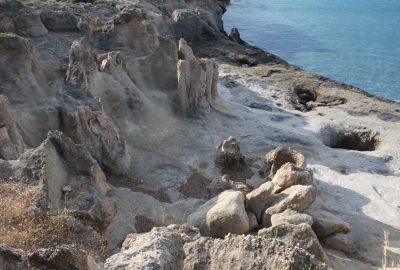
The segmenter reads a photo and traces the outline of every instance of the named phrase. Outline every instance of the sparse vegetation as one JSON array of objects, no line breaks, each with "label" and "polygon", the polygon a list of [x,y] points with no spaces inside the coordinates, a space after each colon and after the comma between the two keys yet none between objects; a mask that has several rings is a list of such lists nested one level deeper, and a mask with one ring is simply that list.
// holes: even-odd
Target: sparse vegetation
[{"label": "sparse vegetation", "polygon": [[391,263],[389,260],[388,255],[388,251],[391,251],[400,254],[400,248],[396,248],[390,247],[390,233],[386,231],[384,231],[384,241],[383,250],[382,265],[382,269],[387,270],[399,270],[400,268],[400,261],[396,262],[392,261]]},{"label": "sparse vegetation", "polygon": [[106,256],[106,242],[101,234],[95,231],[90,227],[86,226],[70,212],[66,211],[44,213],[35,208],[39,198],[39,190],[37,186],[30,186],[22,183],[14,182],[8,182],[0,180],[0,243],[27,251],[32,251],[38,248],[50,248],[59,245],[74,245],[88,251],[91,255]]}]

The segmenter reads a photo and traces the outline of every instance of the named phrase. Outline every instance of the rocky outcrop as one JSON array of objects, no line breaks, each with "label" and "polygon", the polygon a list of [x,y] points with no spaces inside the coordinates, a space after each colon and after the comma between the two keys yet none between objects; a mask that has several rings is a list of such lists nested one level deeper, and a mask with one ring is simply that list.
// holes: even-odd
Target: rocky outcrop
[{"label": "rocky outcrop", "polygon": [[316,258],[322,262],[328,262],[328,258],[318,240],[310,225],[306,224],[293,225],[293,224],[284,223],[279,225],[268,228],[263,229],[259,231],[257,235],[272,238],[276,238],[287,243],[291,245],[298,245],[312,254],[316,256]]},{"label": "rocky outcrop", "polygon": [[193,213],[187,219],[188,223],[193,225],[199,228],[202,234],[202,235],[222,238],[229,233],[240,234],[248,232],[250,228],[249,225],[249,220],[244,205],[244,196],[241,192],[235,191],[225,191],[202,205]]},{"label": "rocky outcrop", "polygon": [[73,88],[77,88],[79,90],[88,90],[91,84],[91,72],[95,69],[94,58],[90,49],[90,47],[86,39],[82,37],[82,39],[74,41],[71,46],[69,53],[69,62],[66,76],[66,80]]},{"label": "rocky outcrop", "polygon": [[125,174],[129,166],[129,157],[127,151],[125,140],[121,138],[118,131],[111,118],[99,111],[92,111],[89,107],[83,106],[79,106],[75,112],[67,108],[64,111],[64,120],[66,123],[66,132],[75,142],[86,146],[91,155],[104,167],[116,175]]},{"label": "rocky outcrop", "polygon": [[47,35],[48,31],[47,30],[42,23],[39,14],[22,14],[20,15],[14,19],[14,23],[16,32],[21,35],[31,37],[40,37],[46,35]]},{"label": "rocky outcrop", "polygon": [[229,35],[229,39],[234,42],[240,44],[244,44],[244,41],[241,39],[239,31],[237,28],[232,28]]},{"label": "rocky outcrop", "polygon": [[22,153],[24,151],[25,145],[13,119],[11,109],[7,97],[0,95],[0,159],[10,160],[13,159],[17,159]]},{"label": "rocky outcrop", "polygon": [[[175,36],[179,38],[183,38],[189,42],[194,42],[215,40],[219,38],[226,39],[226,36],[222,33],[223,29],[220,29],[219,22],[215,21],[215,17],[205,10],[200,8],[194,9],[189,9],[186,8],[182,9],[175,9],[171,16],[174,24],[172,24]],[[219,11],[222,16],[222,10],[218,10]]]},{"label": "rocky outcrop", "polygon": [[[186,255],[184,265],[184,270],[195,270],[240,269],[246,270],[255,269],[261,269],[265,270],[274,269],[296,269],[300,270],[309,267],[318,267],[318,269],[325,269],[325,267],[308,253],[307,250],[289,241],[283,241],[276,239],[274,235],[269,238],[264,236],[250,235],[231,235],[231,234],[222,239],[215,239],[202,237],[195,241],[185,244],[184,248]],[[312,238],[312,231],[307,231],[311,234],[307,244],[308,249],[314,251],[314,248],[321,252],[320,246],[317,245],[318,241]]]},{"label": "rocky outcrop", "polygon": [[183,243],[179,233],[173,230],[163,227],[165,228],[155,228],[150,232],[142,234],[129,234],[122,245],[121,252],[114,255],[107,259],[104,268],[105,270],[118,269],[146,269],[150,270],[153,269],[176,270],[183,269],[184,252],[183,247]]},{"label": "rocky outcrop", "polygon": [[47,10],[40,13],[40,18],[45,27],[49,30],[54,31],[60,32],[77,31],[78,27],[78,21],[75,15],[68,11],[63,11],[61,10],[57,11],[51,10]]},{"label": "rocky outcrop", "polygon": [[177,65],[178,79],[178,90],[179,108],[184,112],[205,112],[210,111],[213,101],[217,95],[218,66],[213,60],[207,59],[199,59],[195,57],[192,50],[184,39],[179,39],[179,60]]},{"label": "rocky outcrop", "polygon": [[15,30],[15,26],[12,18],[8,17],[4,17],[0,19],[0,31],[3,32],[7,33],[8,32],[14,32]]}]

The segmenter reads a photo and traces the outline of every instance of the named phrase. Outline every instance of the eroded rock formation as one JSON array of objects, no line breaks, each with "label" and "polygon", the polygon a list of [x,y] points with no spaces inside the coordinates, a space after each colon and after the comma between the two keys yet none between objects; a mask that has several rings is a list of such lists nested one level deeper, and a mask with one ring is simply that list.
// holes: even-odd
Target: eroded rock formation
[{"label": "eroded rock formation", "polygon": [[[134,268],[195,269],[304,269],[308,267],[324,268],[323,262],[329,263],[324,248],[337,250],[341,256],[331,257],[332,262],[347,253],[346,264],[355,258],[378,266],[381,260],[382,227],[392,232],[396,241],[397,226],[389,226],[398,216],[396,195],[393,191],[398,166],[398,107],[385,101],[372,100],[358,90],[292,67],[281,59],[241,41],[239,33],[234,29],[229,37],[224,31],[221,17],[228,0],[159,1],[127,1],[90,3],[34,2],[28,6],[16,1],[0,1],[0,194],[1,211],[10,211],[10,202],[26,211],[2,215],[0,223],[10,234],[0,234],[1,240],[23,250],[0,247],[0,268],[33,266],[37,268],[101,269],[101,262],[106,262],[106,269]],[[339,130],[337,115],[345,116],[354,123]],[[217,91],[219,69],[230,81]],[[219,145],[216,158],[213,144],[231,134],[239,140],[230,137]],[[42,229],[44,235],[37,236],[38,230],[26,231],[30,224]],[[353,117],[362,115],[364,129]],[[196,117],[181,117],[172,106],[187,115]],[[22,235],[32,235],[32,239],[19,239]],[[264,157],[266,150],[283,145],[273,150]],[[238,142],[242,144],[246,157],[240,150]],[[22,193],[21,185],[30,192]],[[95,259],[86,253],[99,255]],[[69,247],[59,246],[66,241]],[[360,151],[374,151],[364,155]],[[208,117],[197,117],[208,112]],[[122,250],[117,252],[125,238]]]},{"label": "eroded rock formation", "polygon": [[0,95],[0,159],[10,160],[13,159],[17,159],[21,155],[24,150],[25,146],[21,136],[16,126],[14,119],[13,120],[11,109],[7,97]]},{"label": "eroded rock formation", "polygon": [[178,79],[178,93],[180,109],[185,112],[205,112],[210,111],[213,101],[218,94],[217,90],[218,70],[217,64],[212,59],[200,59],[195,57],[192,50],[184,39],[179,39],[179,60],[177,65]]}]

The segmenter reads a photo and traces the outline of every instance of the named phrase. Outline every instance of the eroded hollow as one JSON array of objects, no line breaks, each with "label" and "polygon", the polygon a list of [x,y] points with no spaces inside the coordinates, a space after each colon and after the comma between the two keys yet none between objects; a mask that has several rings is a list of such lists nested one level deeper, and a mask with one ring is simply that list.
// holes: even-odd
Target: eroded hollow
[{"label": "eroded hollow", "polygon": [[376,131],[365,128],[349,128],[333,126],[326,126],[320,130],[322,141],[325,145],[331,148],[336,148],[349,150],[366,151],[374,151],[377,147],[380,142],[379,135]]}]

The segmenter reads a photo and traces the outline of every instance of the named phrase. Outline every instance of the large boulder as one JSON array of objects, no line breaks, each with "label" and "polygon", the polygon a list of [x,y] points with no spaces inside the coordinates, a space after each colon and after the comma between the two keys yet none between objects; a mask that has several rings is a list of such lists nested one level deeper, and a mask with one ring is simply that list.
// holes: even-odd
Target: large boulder
[{"label": "large boulder", "polygon": [[311,186],[294,185],[278,194],[274,194],[271,204],[263,213],[262,222],[265,227],[268,227],[270,224],[271,215],[284,212],[287,209],[291,209],[299,212],[303,212],[307,207],[313,203],[316,197],[317,193],[316,188]]},{"label": "large boulder", "polygon": [[17,16],[14,20],[15,29],[17,33],[24,36],[34,37],[40,37],[45,35],[49,32],[47,30],[41,22],[39,14],[35,14],[31,13],[33,14],[22,14]]},{"label": "large boulder", "polygon": [[197,211],[188,216],[188,223],[193,225],[199,228],[202,234],[202,235],[222,238],[229,233],[238,234],[242,234],[247,232],[250,230],[249,219],[244,206],[244,196],[241,192],[228,190],[222,193],[200,206]]},{"label": "large boulder", "polygon": [[327,269],[321,263],[314,259],[311,254],[301,247],[278,239],[254,235],[228,235],[223,239],[215,239],[202,237],[193,242],[187,243],[184,246],[186,256],[184,263],[184,270],[217,270],[221,269],[246,270],[260,269],[265,270],[285,269],[289,270],[316,269]]},{"label": "large boulder", "polygon": [[179,233],[172,229],[161,227],[159,228],[153,228],[150,232],[142,234],[129,234],[123,243],[121,251],[107,259],[104,266],[104,270],[119,269],[136,269],[151,270],[155,269],[170,270],[176,270],[183,269],[183,261],[185,256],[183,248],[183,242]]},{"label": "large boulder", "polygon": [[276,173],[284,164],[289,163],[293,163],[296,167],[306,169],[306,162],[305,158],[303,154],[291,148],[279,147],[267,153],[265,159],[265,175],[272,179]]},{"label": "large boulder", "polygon": [[312,254],[319,260],[326,263],[328,262],[328,258],[318,240],[315,234],[310,225],[304,224],[295,225],[287,223],[284,223],[279,225],[268,228],[261,229],[257,235],[271,238],[275,238],[283,241],[288,244],[293,245],[298,245]]},{"label": "large boulder", "polygon": [[0,95],[0,159],[10,160],[18,158],[22,153],[24,151],[25,145],[13,119],[11,109],[8,100],[6,96]]},{"label": "large boulder", "polygon": [[274,226],[285,223],[293,224],[294,225],[298,225],[303,223],[307,224],[311,226],[313,224],[313,220],[311,216],[307,214],[301,213],[298,212],[290,209],[288,209],[281,213],[271,215],[271,225]]},{"label": "large boulder", "polygon": [[277,193],[293,185],[313,185],[313,175],[312,170],[307,168],[305,169],[296,167],[293,163],[286,163],[278,169],[272,180],[272,182],[276,183],[279,187],[276,191]]},{"label": "large boulder", "polygon": [[184,39],[179,39],[179,55],[180,59],[177,65],[179,109],[184,112],[195,113],[199,111],[209,111],[211,107],[210,107],[217,94],[218,68],[217,64],[213,60],[207,59],[199,59],[195,57],[192,50]]}]

